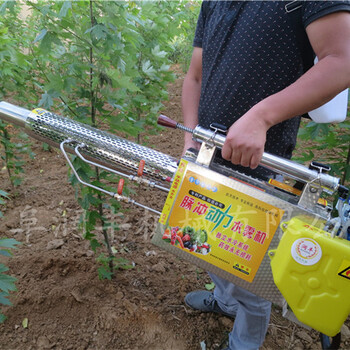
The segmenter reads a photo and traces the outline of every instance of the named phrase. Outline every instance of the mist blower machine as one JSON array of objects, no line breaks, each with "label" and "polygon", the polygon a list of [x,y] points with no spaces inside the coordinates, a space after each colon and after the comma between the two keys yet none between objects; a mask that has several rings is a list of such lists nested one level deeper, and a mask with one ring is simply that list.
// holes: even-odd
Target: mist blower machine
[{"label": "mist blower machine", "polygon": [[[159,219],[152,243],[206,270],[214,273],[282,307],[284,317],[305,327],[319,331],[323,348],[338,348],[341,338],[340,329],[350,313],[350,201],[347,188],[339,184],[339,179],[328,174],[330,167],[313,161],[309,168],[294,162],[264,152],[260,165],[277,175],[264,179],[257,179],[231,169],[216,161],[215,154],[225,143],[225,128],[213,123],[209,130],[198,125],[192,130],[164,116],[157,121],[160,125],[183,130],[192,134],[193,139],[201,143],[200,151],[189,149],[179,162],[173,157],[94,128],[39,108],[31,111],[3,101],[0,105],[0,119],[23,128],[29,136],[61,149],[63,154],[76,177],[82,184],[96,189],[120,201],[140,206],[158,215]],[[122,179],[114,193],[85,182],[81,179],[71,163],[68,153],[74,154],[87,163],[101,168],[129,180],[167,193],[167,198],[161,212],[140,203],[124,195]],[[332,217],[333,205],[324,199],[324,195],[339,197],[336,206],[338,217]]]}]

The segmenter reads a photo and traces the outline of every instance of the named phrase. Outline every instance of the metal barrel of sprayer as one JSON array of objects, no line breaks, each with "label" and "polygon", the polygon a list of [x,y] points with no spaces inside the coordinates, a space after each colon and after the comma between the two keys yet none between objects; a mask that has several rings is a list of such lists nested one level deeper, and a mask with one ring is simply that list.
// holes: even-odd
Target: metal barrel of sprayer
[{"label": "metal barrel of sprayer", "polygon": [[24,108],[16,106],[12,104],[3,101],[1,102],[0,103],[0,118],[7,122],[21,127],[24,128],[26,124],[26,122],[31,112],[28,110]]},{"label": "metal barrel of sprayer", "polygon": [[[261,160],[260,165],[279,173],[304,182],[310,183],[314,182],[314,183],[323,187],[326,191],[333,192],[339,188],[339,179],[330,175],[313,170],[295,162],[264,152]],[[226,136],[220,133],[216,133],[212,130],[209,130],[198,125],[193,129],[188,128],[174,121],[167,117],[162,115],[157,122],[161,125],[172,128],[178,128],[191,133],[194,140],[201,142],[205,142],[207,141],[219,148],[222,148],[225,142]]]},{"label": "metal barrel of sprayer", "polygon": [[[84,155],[102,163],[112,166],[122,166],[136,171],[142,158],[146,161],[145,174],[154,178],[169,179],[173,177],[177,167],[175,159],[167,155],[123,139],[109,133],[101,131],[70,119],[61,117],[46,111],[41,115],[3,101],[0,105],[0,118],[6,121],[24,128],[30,136],[58,147],[60,142],[69,139],[84,145]],[[260,164],[277,172],[308,183],[313,182],[328,191],[333,192],[339,188],[339,179],[330,175],[313,170],[295,162],[264,152]],[[194,139],[200,142],[209,141],[220,149],[225,143],[225,135],[198,126],[192,130],[162,115],[157,123],[164,126],[181,129],[192,134]]]},{"label": "metal barrel of sprayer", "polygon": [[137,172],[141,160],[145,162],[143,174],[155,180],[165,180],[170,182],[177,168],[177,160],[167,155],[162,153],[116,136],[112,134],[75,121],[68,118],[65,118],[41,109],[31,111],[3,101],[0,104],[0,119],[24,128],[27,134],[34,138],[47,143],[55,147],[59,148],[61,143],[66,140],[70,140],[66,147],[68,152],[73,153],[76,145],[80,145],[80,151],[86,158],[102,165],[105,165],[113,169],[117,169],[121,168],[132,173]]}]

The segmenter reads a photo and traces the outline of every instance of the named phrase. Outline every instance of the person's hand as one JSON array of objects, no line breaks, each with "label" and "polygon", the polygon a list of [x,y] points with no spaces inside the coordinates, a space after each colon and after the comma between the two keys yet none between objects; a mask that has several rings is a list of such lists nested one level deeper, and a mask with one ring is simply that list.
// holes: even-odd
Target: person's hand
[{"label": "person's hand", "polygon": [[258,166],[261,160],[266,140],[266,134],[269,126],[259,113],[251,109],[231,126],[228,132],[222,151],[222,157],[236,165],[240,165],[254,169]]}]

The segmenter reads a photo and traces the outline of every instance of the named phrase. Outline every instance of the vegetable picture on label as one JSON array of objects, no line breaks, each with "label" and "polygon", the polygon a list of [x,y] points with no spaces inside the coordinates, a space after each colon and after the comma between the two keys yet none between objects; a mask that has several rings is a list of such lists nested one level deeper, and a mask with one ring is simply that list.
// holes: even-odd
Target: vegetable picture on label
[{"label": "vegetable picture on label", "polygon": [[171,244],[188,250],[191,252],[204,255],[209,254],[211,246],[208,242],[208,234],[206,230],[202,229],[196,230],[190,226],[186,226],[183,228],[177,227],[170,227],[165,230],[162,238]]}]

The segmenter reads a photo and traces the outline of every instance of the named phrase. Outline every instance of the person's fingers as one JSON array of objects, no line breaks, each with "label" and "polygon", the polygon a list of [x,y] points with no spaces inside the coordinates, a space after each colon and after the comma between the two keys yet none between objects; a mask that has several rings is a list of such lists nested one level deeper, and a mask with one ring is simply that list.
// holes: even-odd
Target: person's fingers
[{"label": "person's fingers", "polygon": [[261,161],[262,156],[263,154],[263,150],[259,151],[258,151],[253,154],[250,162],[250,168],[254,169],[257,168]]},{"label": "person's fingers", "polygon": [[251,160],[252,158],[250,154],[247,153],[249,152],[244,152],[246,153],[243,153],[241,157],[240,164],[245,167],[249,167],[251,164]]},{"label": "person's fingers", "polygon": [[226,161],[231,161],[232,148],[230,146],[227,142],[225,142],[222,148],[221,154],[222,154],[223,159],[228,160]]}]

